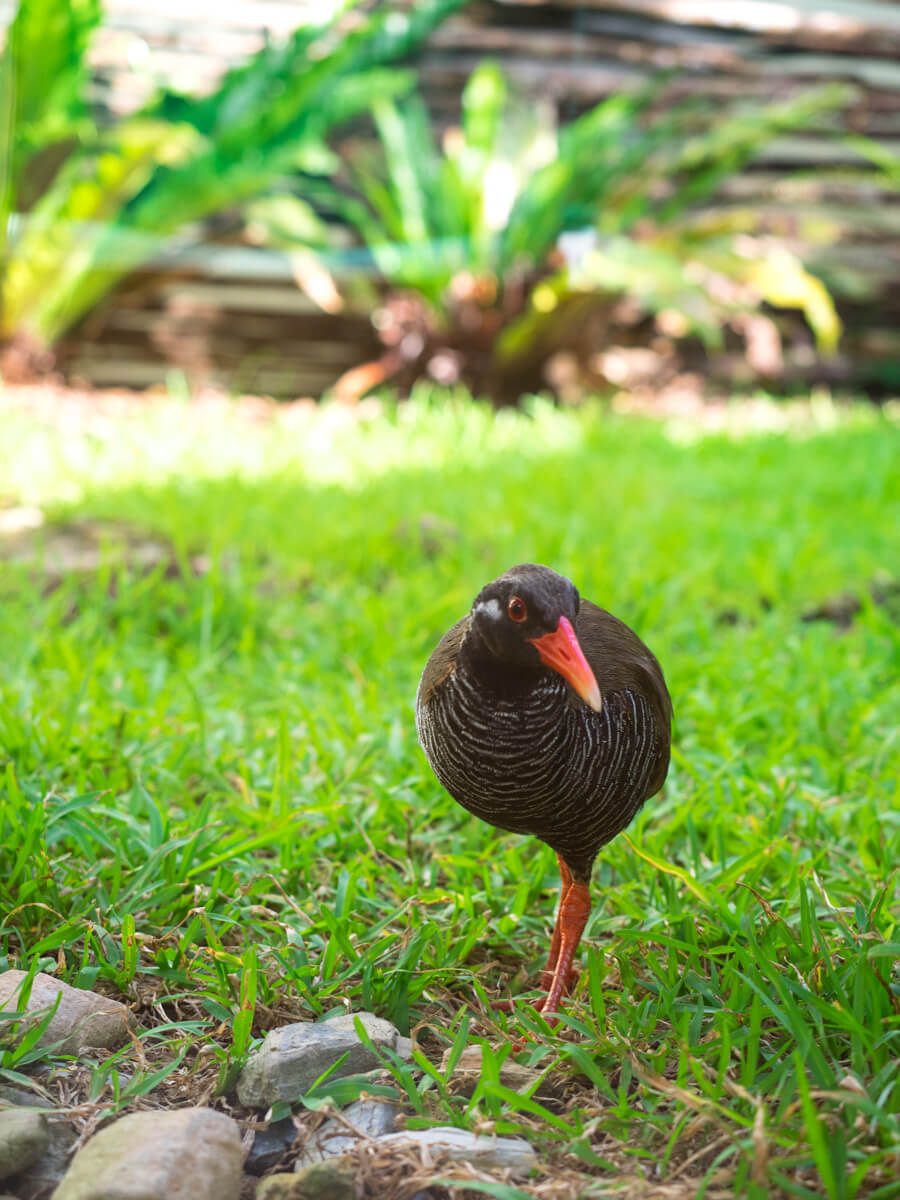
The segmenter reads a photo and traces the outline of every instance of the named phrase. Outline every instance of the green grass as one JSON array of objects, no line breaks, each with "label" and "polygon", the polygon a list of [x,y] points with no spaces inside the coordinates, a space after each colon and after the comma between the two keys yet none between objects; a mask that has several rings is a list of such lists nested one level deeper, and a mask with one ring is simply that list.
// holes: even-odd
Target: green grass
[{"label": "green grass", "polygon": [[[272,1025],[345,1007],[371,1009],[418,1033],[419,1056],[412,1068],[390,1063],[387,1082],[419,1121],[525,1133],[539,1149],[560,1193],[693,1196],[897,1197],[900,1193],[900,631],[896,612],[870,601],[870,584],[900,578],[900,435],[896,421],[865,409],[802,415],[789,431],[733,437],[536,405],[517,415],[423,395],[397,412],[287,409],[271,419],[165,401],[122,417],[100,412],[76,424],[0,406],[0,477],[5,498],[44,507],[46,561],[7,563],[0,576],[0,967],[38,964],[77,985],[102,987],[129,1000],[146,1032],[134,1047],[80,1065],[83,1096],[111,1114],[144,1094],[166,1104],[229,1084],[242,1055]],[[579,989],[553,1032],[526,1008],[512,1017],[487,1010],[485,997],[535,986],[556,906],[555,856],[538,842],[496,832],[466,815],[437,786],[415,742],[412,698],[431,647],[484,583],[518,560],[548,562],[639,630],[663,662],[676,710],[674,761],[665,790],[598,858]],[[436,1063],[469,1040],[485,1044],[485,1065],[473,1097],[461,1096]],[[58,570],[59,529],[106,546],[96,570]],[[524,1029],[533,1033],[519,1059],[543,1074],[522,1093],[500,1083],[499,1067]],[[844,591],[859,594],[862,607],[848,629],[801,615]],[[0,1077],[27,1070],[0,1029]],[[155,539],[164,560],[141,567],[135,549]],[[333,1084],[342,1099],[364,1084]]]}]

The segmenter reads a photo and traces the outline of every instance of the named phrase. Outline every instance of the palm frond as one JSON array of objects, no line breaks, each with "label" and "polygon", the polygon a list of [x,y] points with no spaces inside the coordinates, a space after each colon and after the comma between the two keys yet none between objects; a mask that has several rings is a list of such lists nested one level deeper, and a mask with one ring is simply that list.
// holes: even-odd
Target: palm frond
[{"label": "palm frond", "polygon": [[[15,280],[5,289],[3,323],[7,331],[26,324],[41,340],[52,342],[122,276],[152,254],[162,238],[212,214],[249,200],[298,170],[326,170],[333,166],[324,138],[332,128],[358,113],[396,98],[412,85],[411,74],[386,65],[408,56],[426,35],[465,0],[427,0],[408,13],[382,5],[349,34],[344,34],[336,19],[307,23],[282,43],[265,46],[244,65],[227,73],[213,95],[199,99],[167,92],[146,107],[133,127],[128,120],[101,148],[85,148],[63,178],[60,187],[92,170],[99,152],[105,159],[120,154],[118,165],[109,172],[108,232],[93,224],[68,265],[59,258],[55,276],[49,264],[69,244],[69,236],[50,222],[51,208],[64,221],[68,203],[55,192],[33,232],[14,248],[32,247],[38,267],[18,262]],[[128,150],[134,132],[147,123],[166,125],[170,130],[191,129],[196,136],[192,155],[167,161],[162,142],[157,160],[137,171]],[[53,283],[58,295],[37,303],[38,277]]]},{"label": "palm frond", "polygon": [[165,122],[134,119],[105,136],[92,151],[70,158],[34,209],[13,247],[2,283],[2,311],[0,315],[0,336],[7,337],[23,328],[40,337],[65,326],[93,304],[115,280],[160,249],[159,239],[123,230],[115,221],[122,207],[144,187],[161,162],[187,161],[196,149],[200,137],[190,127],[173,126]]},{"label": "palm frond", "polygon": [[95,127],[89,115],[86,97],[88,77],[86,53],[91,38],[101,19],[100,0],[72,0],[64,5],[55,0],[22,0],[8,29],[0,63],[0,257],[5,257],[9,217],[27,203],[25,181],[29,162],[40,152],[90,134]]},{"label": "palm frond", "polygon": [[499,260],[507,270],[518,262],[538,263],[565,230],[592,224],[614,182],[634,175],[655,144],[669,133],[659,125],[645,132],[638,124],[639,117],[650,106],[656,88],[610,98],[574,122],[561,134],[556,158],[533,175],[516,199],[498,251]]}]

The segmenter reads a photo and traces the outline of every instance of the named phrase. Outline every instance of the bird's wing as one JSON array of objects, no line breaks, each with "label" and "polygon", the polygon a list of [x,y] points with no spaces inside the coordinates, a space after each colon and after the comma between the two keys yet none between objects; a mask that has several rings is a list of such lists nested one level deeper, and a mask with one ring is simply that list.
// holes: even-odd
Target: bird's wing
[{"label": "bird's wing", "polygon": [[586,600],[582,599],[576,621],[576,633],[585,655],[596,677],[601,693],[629,690],[643,696],[651,707],[662,731],[668,732],[672,716],[672,705],[659,662],[642,640],[623,622],[609,612]]},{"label": "bird's wing", "polygon": [[434,693],[455,669],[458,654],[471,620],[471,613],[467,615],[451,627],[444,635],[431,655],[425,667],[418,690],[417,704],[428,704]]}]

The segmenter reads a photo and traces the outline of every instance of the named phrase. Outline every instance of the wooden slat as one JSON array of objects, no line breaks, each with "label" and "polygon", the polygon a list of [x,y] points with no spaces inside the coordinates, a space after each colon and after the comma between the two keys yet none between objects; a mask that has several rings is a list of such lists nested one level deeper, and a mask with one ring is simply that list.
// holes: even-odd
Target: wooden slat
[{"label": "wooden slat", "polygon": [[[599,9],[624,11],[684,25],[707,26],[745,30],[766,35],[795,36],[810,32],[832,37],[853,37],[865,33],[900,34],[900,14],[895,5],[884,4],[876,0],[825,0],[824,4],[813,0],[717,0],[714,4],[707,0],[556,0],[560,7],[581,10]],[[543,0],[497,0],[498,4],[519,7],[540,6]]]}]

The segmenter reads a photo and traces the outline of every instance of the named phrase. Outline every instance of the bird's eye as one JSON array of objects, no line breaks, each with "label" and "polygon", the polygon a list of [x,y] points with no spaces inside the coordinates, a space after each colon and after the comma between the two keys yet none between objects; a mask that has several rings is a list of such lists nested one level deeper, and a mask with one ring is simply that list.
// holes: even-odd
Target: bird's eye
[{"label": "bird's eye", "polygon": [[508,606],[508,614],[511,619],[518,623],[526,621],[528,614],[525,602],[519,596],[515,596],[510,599]]}]

